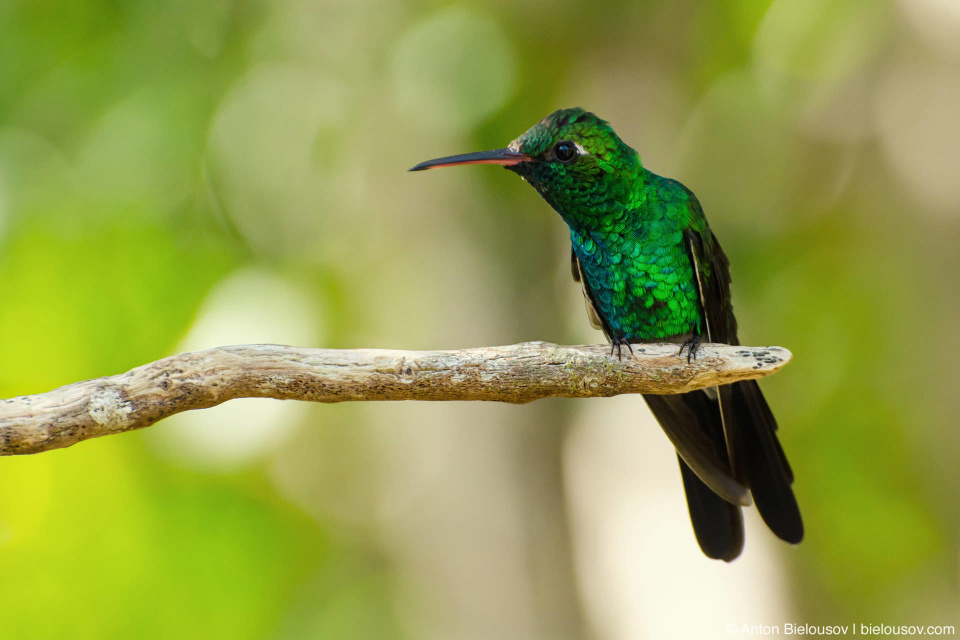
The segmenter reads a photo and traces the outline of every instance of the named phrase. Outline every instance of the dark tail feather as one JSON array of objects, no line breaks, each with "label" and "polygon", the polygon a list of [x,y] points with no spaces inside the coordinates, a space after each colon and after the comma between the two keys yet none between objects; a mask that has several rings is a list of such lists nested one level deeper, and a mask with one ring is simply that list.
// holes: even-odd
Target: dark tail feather
[{"label": "dark tail feather", "polygon": [[721,559],[728,562],[738,557],[742,550],[744,539],[741,508],[727,502],[718,496],[698,478],[682,459],[678,456],[689,512],[697,541],[704,554],[711,559]]},{"label": "dark tail feather", "polygon": [[793,474],[776,436],[776,422],[756,382],[746,381],[719,387],[719,398],[728,440],[734,448],[735,475],[749,486],[755,502],[762,518],[769,528],[781,539],[796,544],[802,540],[804,532],[799,509],[791,487]]},{"label": "dark tail feather", "polygon": [[[705,555],[711,558],[731,561],[740,554],[744,542],[741,508],[719,497],[699,478],[682,459],[678,457],[689,511],[697,541]],[[702,391],[698,391],[685,394],[667,396],[659,395],[649,395],[644,397],[655,416],[662,425],[692,412],[694,418],[713,444],[718,458],[724,462],[728,462],[723,428],[719,406]]]},{"label": "dark tail feather", "polygon": [[773,440],[779,455],[779,457],[789,483],[793,484],[794,478],[793,472],[788,462],[784,452],[775,432],[778,430],[778,426],[770,408],[758,386],[757,381],[750,381],[747,387],[752,388],[751,393],[755,392],[756,401],[759,405],[766,424],[770,426],[773,433]]}]

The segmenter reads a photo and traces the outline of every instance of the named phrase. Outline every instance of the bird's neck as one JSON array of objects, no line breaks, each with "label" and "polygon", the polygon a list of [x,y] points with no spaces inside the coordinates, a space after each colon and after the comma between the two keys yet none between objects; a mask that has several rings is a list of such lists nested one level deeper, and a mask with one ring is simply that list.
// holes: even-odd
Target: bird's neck
[{"label": "bird's neck", "polygon": [[601,184],[593,185],[591,189],[578,192],[574,196],[555,201],[548,200],[553,207],[561,216],[575,235],[591,234],[602,236],[627,233],[643,222],[637,218],[656,189],[651,188],[650,179],[655,176],[642,167],[638,167],[636,171],[628,174],[619,174],[616,179]]}]

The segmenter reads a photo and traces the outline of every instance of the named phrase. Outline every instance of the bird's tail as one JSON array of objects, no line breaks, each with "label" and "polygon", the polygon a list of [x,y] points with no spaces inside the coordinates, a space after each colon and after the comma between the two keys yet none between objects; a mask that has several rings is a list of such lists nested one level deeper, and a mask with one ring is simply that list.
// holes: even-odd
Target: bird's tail
[{"label": "bird's tail", "polygon": [[[723,499],[707,486],[678,454],[678,459],[692,523],[697,540],[704,554],[713,559],[732,560],[740,554],[744,540],[741,507]],[[689,429],[691,423],[709,438],[716,456],[729,469],[729,462],[719,404],[702,390],[678,395],[645,395],[644,399],[659,422],[668,433]],[[683,425],[675,424],[681,421],[688,423]]]},{"label": "bird's tail", "polygon": [[756,381],[751,380],[719,387],[719,402],[722,413],[728,449],[731,453],[733,469],[738,480],[749,487],[762,519],[777,536],[795,545],[802,540],[804,533],[803,523],[792,488],[793,474],[776,434],[777,423]]},{"label": "bird's tail", "polygon": [[[689,430],[691,421],[709,439],[718,458],[739,482],[750,489],[762,518],[777,536],[789,542],[799,543],[803,536],[803,527],[798,507],[791,488],[793,476],[776,436],[776,422],[755,381],[747,381],[719,387],[717,394],[701,391],[669,396],[644,396],[654,415],[668,433]],[[743,526],[740,506],[723,499],[703,482],[684,460],[678,457],[690,515],[698,543],[707,557],[729,561],[739,556],[743,545]]]}]

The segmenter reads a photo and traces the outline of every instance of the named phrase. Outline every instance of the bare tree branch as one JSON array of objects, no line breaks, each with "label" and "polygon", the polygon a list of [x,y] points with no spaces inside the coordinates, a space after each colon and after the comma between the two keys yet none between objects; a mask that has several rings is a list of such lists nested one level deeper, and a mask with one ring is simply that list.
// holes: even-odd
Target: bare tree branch
[{"label": "bare tree branch", "polygon": [[230,346],[171,356],[118,375],[78,382],[41,394],[0,400],[0,455],[30,454],[69,446],[86,439],[143,428],[178,412],[215,406],[230,399],[250,397],[333,402],[368,400],[481,400],[522,403],[545,397],[598,397],[629,393],[672,394],[769,375],[781,369],[793,356],[781,347],[748,347],[702,344],[695,360],[688,364],[686,355],[679,357],[677,344],[646,344],[634,346],[634,358],[625,349],[623,360],[611,355],[609,346],[559,346],[551,343],[531,342],[514,345],[449,351],[330,350],[271,345]]}]

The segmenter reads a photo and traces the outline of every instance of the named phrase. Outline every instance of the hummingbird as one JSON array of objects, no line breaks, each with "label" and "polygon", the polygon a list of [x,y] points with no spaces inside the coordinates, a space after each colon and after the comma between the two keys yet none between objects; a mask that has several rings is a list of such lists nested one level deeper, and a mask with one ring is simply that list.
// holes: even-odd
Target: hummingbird
[{"label": "hummingbird", "polygon": [[[572,277],[581,287],[591,326],[602,331],[621,358],[623,347],[632,353],[632,343],[679,343],[679,357],[695,358],[701,341],[739,345],[731,298],[729,262],[707,221],[697,197],[680,182],[647,171],[638,153],[622,141],[607,122],[580,107],[554,111],[504,148],[444,157],[420,163],[409,171],[470,164],[497,164],[523,177],[560,216],[570,229]],[[803,538],[803,523],[792,488],[793,473],[777,437],[777,423],[756,381],[751,380],[674,395],[643,395],[646,402],[676,450],[691,521],[698,544],[707,557],[730,562],[741,553],[744,542],[742,508],[754,501],[765,524],[780,539],[797,545]]]}]

